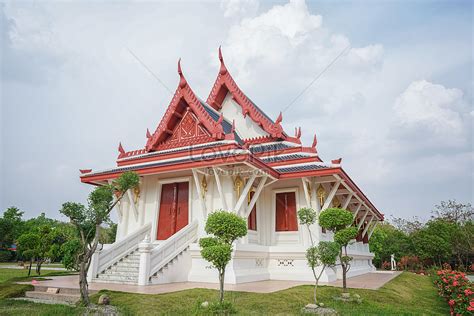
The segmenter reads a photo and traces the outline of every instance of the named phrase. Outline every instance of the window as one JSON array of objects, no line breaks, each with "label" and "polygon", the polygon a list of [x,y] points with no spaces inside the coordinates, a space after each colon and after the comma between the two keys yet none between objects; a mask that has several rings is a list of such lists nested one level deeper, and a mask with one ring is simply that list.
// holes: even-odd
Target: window
[{"label": "window", "polygon": [[281,193],[276,193],[276,231],[298,231],[298,225],[296,211],[296,197],[295,192],[285,192]]}]

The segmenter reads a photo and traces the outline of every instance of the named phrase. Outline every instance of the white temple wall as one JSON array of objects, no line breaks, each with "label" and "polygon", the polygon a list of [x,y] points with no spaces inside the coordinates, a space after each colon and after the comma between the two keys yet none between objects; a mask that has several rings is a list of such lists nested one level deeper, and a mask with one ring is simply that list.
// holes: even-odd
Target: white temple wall
[{"label": "white temple wall", "polygon": [[235,121],[236,130],[243,139],[250,138],[259,137],[269,135],[265,131],[248,116],[244,117],[242,113],[242,108],[233,100],[232,96],[229,92],[222,103],[222,107],[220,111],[228,121],[232,122],[234,119]]}]

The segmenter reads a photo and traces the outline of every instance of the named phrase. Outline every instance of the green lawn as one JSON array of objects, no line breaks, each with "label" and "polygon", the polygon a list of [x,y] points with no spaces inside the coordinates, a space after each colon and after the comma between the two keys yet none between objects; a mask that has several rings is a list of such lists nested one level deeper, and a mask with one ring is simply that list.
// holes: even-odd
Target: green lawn
[{"label": "green lawn", "polygon": [[[320,287],[320,298],[326,305],[335,308],[342,315],[449,315],[448,305],[438,296],[430,278],[409,273],[403,273],[379,290],[351,290],[350,292],[360,294],[364,300],[362,304],[350,303],[344,303],[332,300],[332,297],[340,293],[341,289],[330,287]],[[126,315],[186,315],[193,314],[198,301],[213,301],[217,299],[218,292],[214,290],[202,289],[193,289],[179,292],[155,295],[135,294],[107,291],[111,298],[112,304],[117,306]],[[239,292],[226,292],[226,299],[233,302],[241,315],[299,315],[301,308],[312,300],[312,286],[299,286],[287,290],[266,294]],[[13,293],[19,296],[31,285],[21,286],[8,281],[0,284],[0,315],[24,315],[30,313],[37,315],[68,315],[81,314],[82,309],[53,305],[35,304],[26,302],[5,300],[3,294]],[[12,277],[12,270],[0,269],[0,279],[4,280],[8,278],[5,273]],[[95,294],[92,301],[97,301],[99,294]],[[57,270],[50,273],[57,274]],[[45,272],[45,277],[50,274]]]},{"label": "green lawn", "polygon": [[[26,278],[28,275],[28,270],[26,269],[15,269],[1,268],[0,266],[0,284],[10,279],[15,278]],[[47,270],[43,270],[41,271],[41,275],[36,274],[34,267],[32,267],[31,274],[30,276],[35,278],[44,277],[55,275],[55,276],[60,275],[71,274],[71,272],[65,271]]]},{"label": "green lawn", "polygon": [[[320,294],[320,300],[328,306],[337,309],[341,315],[446,315],[450,313],[446,303],[438,296],[430,278],[410,273],[403,273],[378,291],[370,290],[351,290],[350,292],[360,294],[364,301],[359,305],[355,303],[346,303],[332,300],[332,297],[340,293],[341,289],[332,287],[321,287]],[[178,292],[156,295],[132,294],[120,292],[108,292],[111,298],[111,302],[127,314],[132,315],[167,314],[172,315],[185,315],[192,314],[198,301],[211,301],[217,299],[217,291],[205,289],[195,289]],[[298,315],[301,308],[312,300],[312,286],[299,286],[287,290],[266,294],[239,292],[226,292],[226,299],[233,302],[241,315]],[[95,294],[94,300],[100,295]]]}]

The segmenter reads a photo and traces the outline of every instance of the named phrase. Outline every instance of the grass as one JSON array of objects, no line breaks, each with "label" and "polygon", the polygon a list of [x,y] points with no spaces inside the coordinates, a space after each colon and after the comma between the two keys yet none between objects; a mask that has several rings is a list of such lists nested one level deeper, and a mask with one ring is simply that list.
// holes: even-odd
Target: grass
[{"label": "grass", "polygon": [[[28,278],[28,269],[15,269],[1,268],[0,266],[0,284],[8,280],[13,279],[17,279]],[[32,267],[30,279],[50,276],[54,276],[71,274],[71,272],[65,271],[47,270],[43,270],[41,271],[41,275],[38,275],[35,270],[34,267]]]},{"label": "grass", "polygon": [[[341,315],[446,315],[450,312],[447,304],[437,294],[430,277],[408,273],[404,273],[388,283],[382,288],[376,291],[359,289],[349,290],[362,296],[364,302],[360,304],[335,301],[331,298],[340,293],[342,289],[324,286],[320,288],[319,297],[327,306],[335,308]],[[217,300],[218,291],[207,289],[192,289],[178,292],[154,295],[138,294],[110,291],[103,291],[92,296],[92,301],[96,302],[100,294],[106,293],[110,296],[112,304],[116,306],[126,315],[187,315],[195,313],[198,302]],[[269,294],[241,292],[226,292],[226,299],[234,304],[240,315],[299,315],[302,307],[312,301],[312,286],[299,286],[289,289]],[[0,269],[0,280],[8,280],[0,284],[0,315],[23,315],[27,314],[42,315],[76,315],[82,313],[84,309],[58,305],[39,304],[21,301],[11,301],[4,298],[22,296],[24,292],[31,289],[32,285],[20,285],[12,283],[25,277],[24,270]],[[45,271],[42,277],[52,275],[65,274],[60,271]]]},{"label": "grass", "polygon": [[43,279],[49,276],[55,276],[69,274],[71,272],[61,271],[43,271],[39,277],[33,269],[29,278],[28,275],[28,270],[12,269],[0,268],[0,315],[25,315],[29,314],[36,315],[71,315],[80,314],[82,309],[68,306],[58,305],[40,304],[24,301],[20,301],[8,300],[8,298],[19,297],[23,297],[25,292],[28,291],[33,290],[33,286],[30,284],[17,284],[14,282],[23,281],[30,281],[33,279]]},{"label": "grass", "polygon": [[[334,308],[342,315],[446,315],[450,313],[446,303],[438,296],[432,282],[431,278],[409,273],[403,273],[379,290],[349,290],[362,296],[363,300],[361,304],[334,301],[332,297],[338,295],[342,289],[322,286],[319,292],[320,301],[324,302],[326,306]],[[198,301],[216,301],[218,292],[214,290],[204,289],[194,289],[172,293],[155,295],[133,294],[120,292],[104,291],[110,295],[112,304],[116,305],[127,315],[154,315],[158,314],[167,315],[185,315],[192,314],[195,310]],[[226,300],[232,301],[239,313],[243,315],[298,315],[302,307],[308,303],[312,302],[312,286],[299,286],[290,289],[268,294],[241,292],[226,292]],[[100,294],[95,294],[93,300],[95,301]]]},{"label": "grass", "polygon": [[81,315],[84,310],[79,308],[63,305],[58,305],[42,304],[25,301],[5,300],[0,300],[0,315],[18,316],[31,315],[40,316],[63,315]]}]

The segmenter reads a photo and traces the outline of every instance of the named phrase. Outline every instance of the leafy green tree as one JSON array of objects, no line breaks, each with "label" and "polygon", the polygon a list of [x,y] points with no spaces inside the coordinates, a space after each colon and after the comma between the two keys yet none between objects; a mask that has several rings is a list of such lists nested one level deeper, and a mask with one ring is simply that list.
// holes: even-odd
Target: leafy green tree
[{"label": "leafy green tree", "polygon": [[376,227],[371,237],[369,248],[370,246],[370,251],[374,253],[374,264],[380,268],[382,264],[385,261],[389,262],[391,254],[394,254],[397,261],[399,261],[402,256],[414,255],[413,244],[410,236],[388,223],[382,223]]},{"label": "leafy green tree", "polygon": [[328,208],[320,213],[319,220],[320,226],[334,232],[334,241],[338,243],[340,247],[339,256],[339,260],[341,265],[343,277],[343,291],[347,293],[347,273],[350,268],[350,263],[353,258],[347,255],[347,246],[357,235],[357,227],[349,227],[353,221],[353,216],[351,212],[340,208]]},{"label": "leafy green tree", "polygon": [[205,260],[210,262],[218,271],[219,276],[220,288],[219,300],[222,304],[224,297],[224,288],[225,270],[227,265],[231,259],[232,249],[232,243],[239,238],[245,236],[247,233],[247,224],[245,219],[233,213],[227,212],[223,210],[219,210],[210,214],[207,219],[205,229],[206,233],[213,236],[202,238],[199,241],[201,249],[201,255]]},{"label": "leafy green tree", "polygon": [[65,268],[69,270],[79,271],[80,268],[79,263],[80,262],[79,257],[81,253],[82,248],[81,244],[81,240],[79,238],[75,238],[65,242],[61,247],[61,251],[63,255],[62,262]]},{"label": "leafy green tree", "polygon": [[24,212],[20,211],[17,207],[10,207],[4,211],[3,215],[0,219],[0,248],[9,248],[16,240],[21,234],[23,230],[23,224],[22,217]]},{"label": "leafy green tree", "polygon": [[[88,293],[87,273],[91,262],[91,258],[97,248],[99,242],[101,225],[109,221],[109,214],[115,206],[123,197],[128,190],[136,187],[139,183],[139,176],[133,172],[125,172],[111,184],[97,187],[90,194],[88,200],[88,208],[79,203],[69,202],[64,203],[60,212],[69,218],[72,224],[76,227],[80,242],[80,250],[77,257],[79,268],[79,282],[82,302],[86,305],[90,305],[90,301]],[[114,202],[114,195],[117,196]]]},{"label": "leafy green tree", "polygon": [[[311,245],[306,252],[306,258],[315,279],[315,282],[313,295],[315,304],[317,304],[317,292],[319,281],[326,267],[331,266],[336,264],[337,257],[339,253],[340,246],[334,242],[320,241],[316,246],[312,236],[311,225],[315,224],[317,219],[317,213],[311,208],[301,208],[298,212],[298,217],[301,224],[306,226],[310,237]],[[319,273],[315,272],[317,267],[321,267]]]},{"label": "leafy green tree", "polygon": [[28,275],[29,277],[31,273],[31,269],[33,261],[35,261],[39,254],[40,243],[40,239],[41,239],[40,235],[34,232],[30,232],[22,235],[18,238],[17,250],[23,258],[30,261]]}]

